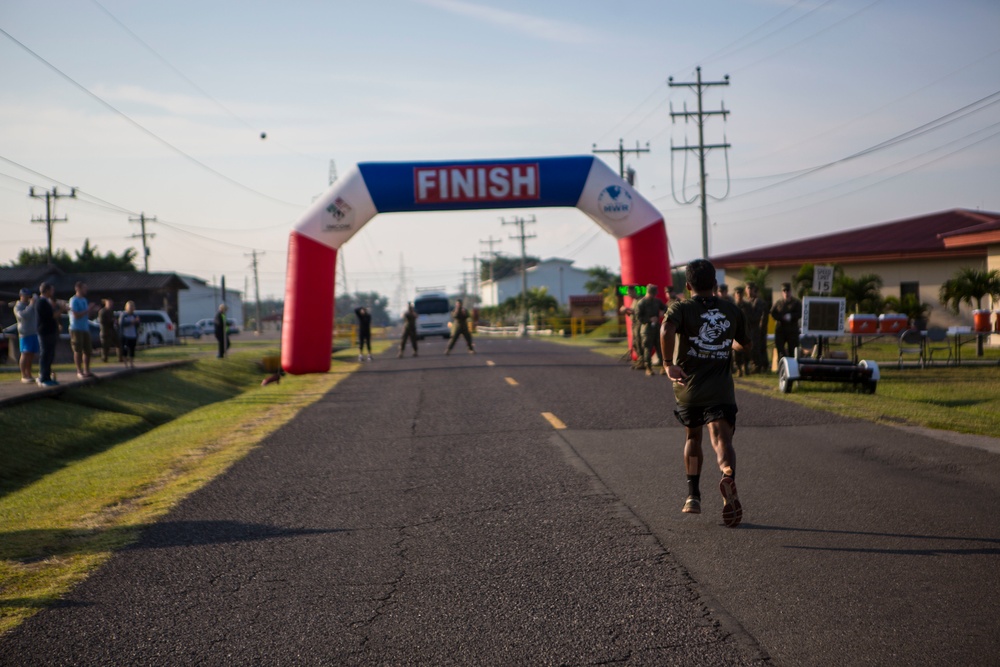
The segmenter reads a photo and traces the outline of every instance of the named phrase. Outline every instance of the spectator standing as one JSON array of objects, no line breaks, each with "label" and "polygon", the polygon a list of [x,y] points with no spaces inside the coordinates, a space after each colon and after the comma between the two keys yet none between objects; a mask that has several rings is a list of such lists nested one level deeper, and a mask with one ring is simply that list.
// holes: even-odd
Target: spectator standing
[{"label": "spectator standing", "polygon": [[766,372],[770,369],[767,357],[767,334],[769,311],[768,305],[759,294],[758,286],[752,281],[746,284],[750,308],[750,319],[748,323],[752,344],[751,358],[755,373],[761,373]]},{"label": "spectator standing", "polygon": [[217,340],[218,347],[217,358],[224,358],[230,346],[229,331],[227,313],[227,305],[224,303],[219,305],[218,309],[213,322],[214,334]]},{"label": "spectator standing", "polygon": [[98,320],[100,328],[100,336],[102,355],[102,361],[106,363],[109,357],[110,351],[114,350],[119,362],[123,361],[121,345],[117,328],[117,322],[113,307],[113,301],[107,298],[102,300],[103,306],[98,313]]},{"label": "spectator standing", "polygon": [[363,353],[365,345],[367,344],[368,354],[367,358],[369,362],[373,360],[371,352],[371,315],[364,306],[355,309],[355,313],[358,323],[358,338],[359,352],[358,361],[364,361],[364,357]]},{"label": "spectator standing", "polygon": [[[727,528],[740,525],[743,511],[735,486],[736,455],[733,445],[737,409],[732,372],[731,353],[733,349],[752,345],[742,311],[727,301],[712,295],[716,282],[714,266],[707,260],[699,259],[689,263],[686,269],[686,284],[693,297],[686,301],[671,304],[661,330],[661,344],[664,354],[664,366],[672,382],[676,404],[675,416],[685,428],[684,462],[688,486],[688,495],[682,509],[684,513],[698,514],[701,510],[700,477],[703,461],[703,432],[706,426],[722,477],[719,486],[723,501],[722,519]],[[673,360],[673,353],[679,339],[676,365]]]},{"label": "spectator standing", "polygon": [[38,332],[38,319],[36,305],[38,299],[29,288],[21,288],[19,295],[19,299],[14,308],[17,325],[20,352],[19,365],[21,373],[21,382],[27,384],[36,382],[32,372],[33,361],[40,351],[40,346]]},{"label": "spectator standing", "polygon": [[403,334],[399,349],[398,358],[402,357],[408,340],[411,342],[413,350],[413,356],[416,357],[418,353],[417,340],[417,315],[413,303],[409,303],[407,309],[403,314]]},{"label": "spectator standing", "polygon": [[469,318],[469,312],[463,305],[462,300],[457,300],[455,307],[452,313],[453,325],[452,335],[446,350],[445,354],[449,355],[455,344],[460,336],[464,337],[470,354],[475,354],[475,349],[472,340],[468,322]]},{"label": "spectator standing", "polygon": [[90,329],[89,315],[92,309],[86,297],[87,291],[87,284],[79,280],[75,285],[75,295],[69,299],[70,317],[70,332],[71,342],[78,379],[94,377],[90,370],[90,363],[93,345]]},{"label": "spectator standing", "polygon": [[[733,359],[737,376],[741,377],[750,375],[751,371],[750,367],[751,363],[750,354],[742,349],[733,348]],[[735,289],[735,299],[734,303],[744,315],[745,321],[749,323],[751,315],[750,301],[745,298],[746,291],[744,286],[740,286]]]},{"label": "spectator standing", "polygon": [[62,309],[53,301],[54,285],[43,281],[39,288],[39,298],[36,303],[38,333],[40,346],[39,359],[39,375],[36,383],[43,386],[57,386],[58,382],[54,378],[52,374],[52,367],[59,339],[59,326],[58,317]]},{"label": "spectator standing", "polygon": [[735,302],[733,298],[729,293],[729,286],[725,283],[721,283],[718,287],[718,296],[732,303]]},{"label": "spectator standing", "polygon": [[118,322],[118,328],[121,338],[121,346],[123,359],[126,367],[135,368],[135,356],[136,348],[141,327],[141,321],[139,317],[135,312],[135,305],[134,301],[128,301],[125,305],[124,311],[120,314]]},{"label": "spectator standing", "polygon": [[662,365],[662,354],[659,341],[659,331],[660,317],[667,309],[666,305],[657,296],[658,286],[650,283],[646,288],[646,293],[634,306],[635,319],[639,322],[639,330],[642,355],[641,360],[647,376],[653,375],[651,358],[654,352],[660,359]]},{"label": "spectator standing", "polygon": [[779,357],[793,357],[795,350],[799,345],[799,321],[802,316],[802,302],[791,293],[791,283],[782,283],[781,293],[782,297],[775,302],[770,311],[770,315],[776,322],[774,345]]}]

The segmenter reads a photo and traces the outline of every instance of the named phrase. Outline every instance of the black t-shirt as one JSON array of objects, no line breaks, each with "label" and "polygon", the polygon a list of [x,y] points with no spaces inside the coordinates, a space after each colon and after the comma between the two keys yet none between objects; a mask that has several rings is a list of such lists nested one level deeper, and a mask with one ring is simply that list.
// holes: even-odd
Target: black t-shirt
[{"label": "black t-shirt", "polygon": [[57,334],[59,330],[58,321],[55,315],[55,311],[49,299],[42,297],[38,299],[36,307],[38,315],[38,335],[43,336]]},{"label": "black t-shirt", "polygon": [[371,326],[371,315],[368,311],[362,312],[360,308],[354,310],[358,320],[359,332],[362,334],[370,334]]},{"label": "black t-shirt", "polygon": [[674,383],[675,398],[678,404],[704,407],[736,403],[731,366],[731,351],[734,340],[745,346],[750,342],[744,313],[733,303],[716,297],[695,297],[688,300],[671,302],[665,319],[675,325],[679,338],[677,350],[678,364],[689,377],[684,384]]}]

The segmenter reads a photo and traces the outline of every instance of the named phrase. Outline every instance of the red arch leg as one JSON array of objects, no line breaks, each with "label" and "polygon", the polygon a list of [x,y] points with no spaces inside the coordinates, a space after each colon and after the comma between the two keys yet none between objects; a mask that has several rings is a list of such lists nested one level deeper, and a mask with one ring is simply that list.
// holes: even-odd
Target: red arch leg
[{"label": "red arch leg", "polygon": [[[662,219],[627,237],[618,240],[623,284],[645,285],[651,283],[660,287],[662,296],[672,284],[665,223]],[[632,328],[630,323],[628,334],[630,349],[632,342]],[[626,296],[626,305],[632,305]]]},{"label": "red arch leg", "polygon": [[286,286],[281,340],[282,344],[281,363],[286,372],[296,374],[326,372],[330,369],[333,331],[335,275],[337,250],[293,231],[289,238]]}]

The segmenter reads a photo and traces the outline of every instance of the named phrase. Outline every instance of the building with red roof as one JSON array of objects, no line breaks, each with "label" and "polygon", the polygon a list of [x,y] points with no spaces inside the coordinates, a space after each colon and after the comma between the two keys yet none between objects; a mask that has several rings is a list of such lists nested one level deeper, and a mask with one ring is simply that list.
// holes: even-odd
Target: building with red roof
[{"label": "building with red roof", "polygon": [[[932,306],[930,321],[940,326],[971,325],[972,310],[964,305],[957,316],[939,302],[938,296],[941,285],[961,269],[1000,270],[1000,213],[955,209],[927,215],[895,221],[713,257],[711,261],[722,272],[731,290],[742,283],[742,270],[749,266],[770,267],[769,288],[775,288],[783,282],[790,282],[803,264],[839,265],[847,275],[856,278],[865,274],[876,274],[883,279],[882,297],[916,294],[920,300]],[[1000,310],[1000,303],[993,303],[992,310]]]}]

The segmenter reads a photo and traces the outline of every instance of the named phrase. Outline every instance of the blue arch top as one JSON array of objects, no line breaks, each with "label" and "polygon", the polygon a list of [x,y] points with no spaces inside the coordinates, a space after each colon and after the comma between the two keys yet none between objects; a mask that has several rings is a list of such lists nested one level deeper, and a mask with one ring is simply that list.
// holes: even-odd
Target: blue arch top
[{"label": "blue arch top", "polygon": [[572,207],[577,205],[595,159],[591,156],[569,156],[486,160],[413,162],[409,163],[359,163],[358,167],[377,212],[461,210],[496,208]]}]

